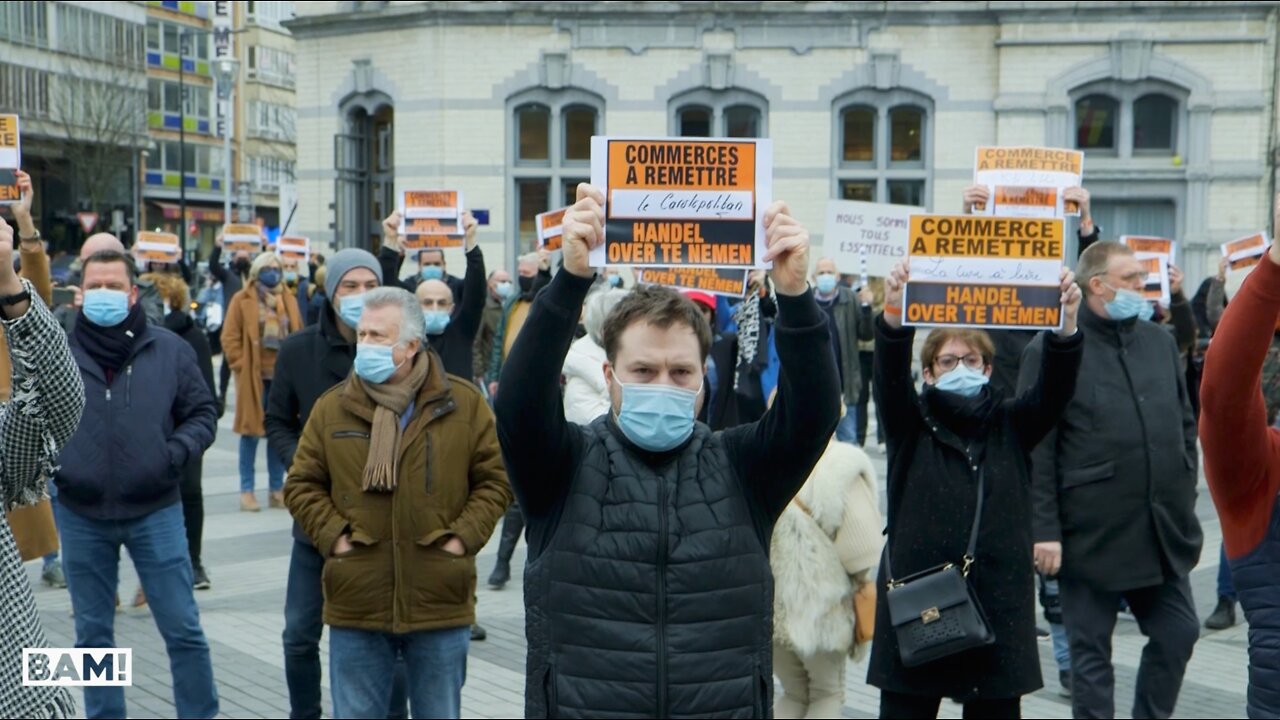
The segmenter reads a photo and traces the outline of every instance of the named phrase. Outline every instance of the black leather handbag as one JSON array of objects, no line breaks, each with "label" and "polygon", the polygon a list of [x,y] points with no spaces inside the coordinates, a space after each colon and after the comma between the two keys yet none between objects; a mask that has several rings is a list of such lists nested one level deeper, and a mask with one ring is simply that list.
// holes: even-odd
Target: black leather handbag
[{"label": "black leather handbag", "polygon": [[891,624],[896,636],[903,666],[915,667],[971,649],[993,644],[995,636],[967,578],[974,560],[982,512],[985,472],[979,472],[978,499],[967,550],[961,564],[946,563],[895,580],[890,564],[888,546],[885,551],[884,564],[888,590],[886,596]]}]

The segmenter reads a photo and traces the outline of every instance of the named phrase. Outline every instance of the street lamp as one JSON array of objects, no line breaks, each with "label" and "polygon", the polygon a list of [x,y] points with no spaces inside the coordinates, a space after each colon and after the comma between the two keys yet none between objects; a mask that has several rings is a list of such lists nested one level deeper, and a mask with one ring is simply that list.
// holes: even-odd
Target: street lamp
[{"label": "street lamp", "polygon": [[231,137],[233,130],[234,114],[233,95],[235,82],[240,64],[237,58],[223,57],[215,61],[214,65],[220,91],[220,96],[226,103],[225,125],[223,129],[224,153],[225,157],[223,170],[224,212],[224,223],[230,222],[231,212],[231,183],[233,158],[232,154]]}]

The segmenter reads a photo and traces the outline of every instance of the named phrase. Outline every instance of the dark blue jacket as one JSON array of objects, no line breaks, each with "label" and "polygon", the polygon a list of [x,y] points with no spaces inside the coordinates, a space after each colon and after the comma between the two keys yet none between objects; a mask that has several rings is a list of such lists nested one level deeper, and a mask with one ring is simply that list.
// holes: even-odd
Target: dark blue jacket
[{"label": "dark blue jacket", "polygon": [[190,457],[197,457],[212,444],[217,429],[217,404],[197,365],[196,355],[188,343],[170,331],[149,324],[126,364],[109,385],[102,367],[89,355],[73,332],[68,339],[85,387],[86,402],[82,422],[59,456],[60,469],[55,479],[60,504],[81,515],[100,520],[127,520],[142,517],[180,500],[179,471]]}]

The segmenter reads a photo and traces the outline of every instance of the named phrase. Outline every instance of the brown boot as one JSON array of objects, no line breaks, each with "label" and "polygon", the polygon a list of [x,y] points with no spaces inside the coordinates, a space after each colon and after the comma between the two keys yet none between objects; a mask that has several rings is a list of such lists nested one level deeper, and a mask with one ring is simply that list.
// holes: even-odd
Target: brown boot
[{"label": "brown boot", "polygon": [[275,509],[283,509],[285,506],[282,491],[275,491],[270,493],[269,498],[269,507]]},{"label": "brown boot", "polygon": [[241,512],[259,512],[261,508],[257,501],[254,493],[250,492],[241,492],[240,506]]}]

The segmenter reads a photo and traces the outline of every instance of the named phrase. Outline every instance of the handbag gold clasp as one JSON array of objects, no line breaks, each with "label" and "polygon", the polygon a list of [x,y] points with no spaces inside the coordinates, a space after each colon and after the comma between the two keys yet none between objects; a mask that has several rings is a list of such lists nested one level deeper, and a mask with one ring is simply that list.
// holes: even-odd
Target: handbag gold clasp
[{"label": "handbag gold clasp", "polygon": [[974,562],[974,558],[967,555],[963,557],[962,576],[967,577],[970,571],[971,566]]},{"label": "handbag gold clasp", "polygon": [[921,613],[921,619],[923,624],[927,625],[937,621],[940,619],[940,613],[937,607],[931,607]]}]

